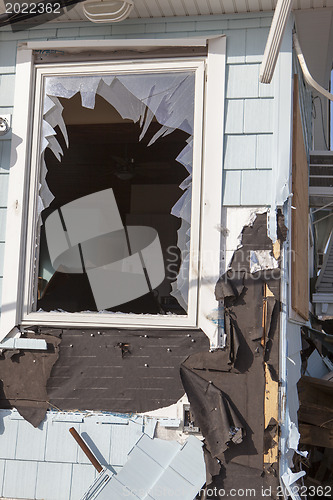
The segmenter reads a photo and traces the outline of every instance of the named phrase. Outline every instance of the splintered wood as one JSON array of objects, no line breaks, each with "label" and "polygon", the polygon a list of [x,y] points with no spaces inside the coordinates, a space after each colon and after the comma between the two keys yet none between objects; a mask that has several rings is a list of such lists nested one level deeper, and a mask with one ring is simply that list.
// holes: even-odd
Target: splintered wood
[{"label": "splintered wood", "polygon": [[[267,363],[264,363],[265,373],[265,387],[264,410],[264,420],[265,424],[263,428],[267,429],[272,422],[278,423],[278,403],[279,389],[278,382],[273,380]],[[274,295],[266,284],[264,284],[263,311],[262,325],[263,327],[263,335],[261,343],[265,347],[268,335],[267,320],[267,301],[268,297],[274,297]],[[267,451],[264,455],[264,464],[272,464],[278,461],[278,430],[276,425],[276,434],[273,440],[272,446]]]}]

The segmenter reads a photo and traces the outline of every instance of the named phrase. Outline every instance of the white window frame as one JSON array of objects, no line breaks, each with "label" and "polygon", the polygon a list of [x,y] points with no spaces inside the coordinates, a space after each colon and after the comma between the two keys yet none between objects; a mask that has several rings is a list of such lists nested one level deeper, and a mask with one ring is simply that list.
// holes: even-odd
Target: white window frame
[{"label": "white window frame", "polygon": [[[212,347],[218,344],[217,304],[214,293],[215,285],[220,273],[220,253],[221,235],[220,231],[222,204],[222,176],[225,76],[225,36],[208,39],[188,40],[187,45],[208,45],[208,55],[167,59],[163,59],[105,62],[49,64],[38,65],[34,63],[33,50],[40,48],[46,49],[70,47],[87,49],[87,41],[47,42],[31,42],[18,48],[12,134],[11,164],[9,182],[0,336],[0,342],[18,326],[25,328],[33,325],[63,327],[93,328],[122,327],[147,328],[201,328],[210,338]],[[43,79],[48,75],[79,74],[102,74],[110,70],[110,66],[117,67],[117,72],[150,72],[195,70],[196,75],[194,137],[190,264],[190,284],[197,282],[198,286],[189,286],[189,307],[187,315],[156,315],[31,312],[31,297],[36,230],[36,202],[38,193],[40,157],[39,153],[40,127],[42,120],[41,104],[43,95]],[[122,46],[122,41],[101,41],[92,41],[92,48],[108,49],[112,46]],[[157,41],[142,40],[126,41],[125,46],[155,46]],[[177,40],[158,40],[158,46],[177,46]],[[183,39],[178,45],[184,45]]]}]

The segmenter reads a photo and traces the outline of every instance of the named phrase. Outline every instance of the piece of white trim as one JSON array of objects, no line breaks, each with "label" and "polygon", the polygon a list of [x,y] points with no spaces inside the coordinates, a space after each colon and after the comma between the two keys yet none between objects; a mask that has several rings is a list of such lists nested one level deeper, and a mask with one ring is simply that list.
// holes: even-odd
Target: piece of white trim
[{"label": "piece of white trim", "polygon": [[315,303],[324,303],[328,304],[329,303],[333,303],[333,290],[332,293],[320,293],[320,292],[312,294],[312,302]]},{"label": "piece of white trim", "polygon": [[93,49],[98,50],[120,50],[129,49],[137,51],[144,50],[153,50],[154,48],[165,47],[204,47],[207,45],[207,41],[215,39],[221,38],[221,35],[211,35],[213,36],[183,38],[157,39],[127,39],[123,40],[119,39],[103,40],[101,44],[101,40],[60,40],[38,41],[30,41],[22,44],[25,48],[33,50],[43,50],[62,49],[68,51],[75,49],[78,51],[85,51]]},{"label": "piece of white trim", "polygon": [[290,13],[293,1],[294,0],[278,0],[275,10],[263,57],[263,60],[260,67],[259,79],[261,83],[268,84],[271,82],[280,51],[280,49]]},{"label": "piece of white trim", "polygon": [[6,349],[13,350],[17,349],[32,350],[47,350],[47,342],[43,339],[21,338],[11,338],[0,343],[0,349]]},{"label": "piece of white trim", "polygon": [[33,73],[33,59],[32,50],[18,50],[15,82],[14,107],[15,111],[13,115],[10,174],[8,193],[8,201],[6,225],[3,286],[1,315],[0,324],[0,342],[14,329],[18,322],[18,313],[20,309],[20,293],[23,275],[22,247],[25,229],[23,224],[25,208],[26,173],[29,156],[29,131],[31,116],[31,85]]},{"label": "piece of white trim", "polygon": [[296,33],[293,33],[293,40],[294,48],[302,70],[305,81],[313,88],[318,91],[318,92],[329,100],[333,102],[333,94],[329,92],[314,80],[308,69],[301,49],[298,38]]},{"label": "piece of white trim", "polygon": [[203,194],[201,208],[202,213],[201,230],[201,252],[200,256],[201,262],[200,273],[198,326],[211,338],[211,347],[218,347],[219,322],[218,305],[215,296],[215,289],[216,283],[221,273],[220,265],[221,259],[221,234],[220,229],[222,221],[222,190],[224,119],[225,87],[225,71],[226,37],[221,38],[209,41],[209,48],[207,62],[207,80],[205,98],[205,113],[203,149],[202,190]]}]

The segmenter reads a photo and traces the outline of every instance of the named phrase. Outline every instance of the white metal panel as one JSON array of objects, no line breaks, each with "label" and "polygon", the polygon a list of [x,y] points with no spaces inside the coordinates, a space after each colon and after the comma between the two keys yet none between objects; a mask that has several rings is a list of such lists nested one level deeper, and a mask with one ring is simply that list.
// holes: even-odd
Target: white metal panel
[{"label": "white metal panel", "polygon": [[35,498],[35,492],[37,468],[37,462],[27,461],[6,460],[3,490],[3,496],[7,498]]},{"label": "white metal panel", "polygon": [[18,430],[15,460],[20,460],[43,461],[45,456],[45,452],[47,429],[47,422],[42,423],[38,428],[34,428],[30,423],[24,420],[20,420],[18,423]]},{"label": "white metal panel", "polygon": [[[72,478],[72,464],[39,462],[38,467],[36,487],[36,496],[32,496],[29,498],[35,498],[49,500],[68,500],[70,493],[70,489]],[[27,494],[25,498],[29,497]]]}]

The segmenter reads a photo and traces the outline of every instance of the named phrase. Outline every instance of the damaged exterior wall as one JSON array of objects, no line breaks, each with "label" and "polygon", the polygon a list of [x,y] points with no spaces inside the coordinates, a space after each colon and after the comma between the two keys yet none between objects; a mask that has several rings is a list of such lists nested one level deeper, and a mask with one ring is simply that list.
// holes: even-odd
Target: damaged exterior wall
[{"label": "damaged exterior wall", "polygon": [[[18,36],[20,40],[37,38],[54,39],[101,37],[110,38],[170,37],[171,31],[175,37],[227,34],[227,64],[223,198],[226,220],[225,228],[221,228],[222,242],[229,230],[235,237],[235,242],[247,221],[249,212],[260,213],[287,195],[286,182],[289,172],[289,163],[285,161],[288,141],[280,148],[283,135],[290,134],[290,97],[289,92],[291,85],[291,29],[287,33],[282,54],[273,82],[267,86],[258,83],[259,66],[261,62],[272,14],[237,15],[165,20],[131,20],[118,25],[98,27],[84,24],[51,27],[47,29],[39,27],[22,32]],[[233,353],[233,359],[230,365],[229,353],[208,353],[207,339],[202,336],[195,349],[203,353],[205,373],[201,383],[208,383],[212,378],[209,374],[211,359],[217,356],[223,357],[212,381],[217,390],[230,395],[231,406],[239,416],[239,421],[234,417],[235,428],[242,427],[248,430],[242,442],[227,452],[228,464],[223,464],[222,471],[213,456],[213,465],[207,467],[208,476],[217,475],[216,483],[226,488],[235,486],[241,473],[247,487],[277,483],[276,464],[262,477],[262,456],[265,450],[263,440],[265,424],[264,419],[264,390],[265,376],[263,360],[264,352],[259,340],[262,334],[262,312],[263,282],[251,289],[251,285],[246,292],[255,303],[259,303],[259,314],[251,318],[252,331],[248,331],[247,309],[236,303],[230,306],[240,339],[240,349]],[[11,113],[15,71],[16,35],[9,30],[1,30],[0,61],[2,69],[0,105]],[[17,495],[5,488],[24,469],[27,479],[25,494],[33,490],[32,482],[36,481],[36,464],[28,456],[23,466],[18,455],[2,456],[0,471],[0,494]],[[1,165],[0,178],[0,260],[4,249],[4,226],[6,209],[10,140],[5,136],[0,138]],[[241,378],[258,402],[259,409],[246,404],[241,392],[233,402],[234,386],[239,384]],[[267,238],[267,215],[258,215],[261,236],[265,236],[265,244],[263,248],[253,243],[252,250],[271,250],[272,241]],[[58,500],[79,498],[70,485],[70,481],[66,481]],[[227,254],[221,264],[221,275],[226,270],[226,266],[237,247],[227,238]],[[196,358],[194,354],[185,361],[182,370],[196,371]],[[235,230],[233,217],[238,210],[245,210],[246,216]],[[275,359],[272,374],[277,372],[277,337],[278,327],[275,322],[274,339]],[[85,470],[76,468],[73,460],[72,470],[78,480],[85,477]],[[170,397],[169,402],[177,400],[183,393],[179,384]],[[227,377],[225,383],[220,371],[220,365],[226,366]],[[113,449],[116,456],[114,463],[110,458],[108,463],[119,465],[117,455],[122,449]],[[60,365],[56,365],[49,382],[50,388]],[[225,459],[225,449],[220,449],[215,455]],[[22,439],[30,432],[31,426],[22,430]],[[42,498],[42,494],[34,490],[30,497]],[[71,349],[70,342],[66,342],[59,349]],[[62,466],[60,458],[53,458],[60,470]],[[186,355],[191,355],[194,351],[187,346]],[[59,423],[68,434],[67,424]],[[141,411],[156,408],[141,406]],[[206,464],[211,464],[211,458],[206,456]],[[269,220],[275,221],[274,210]],[[278,291],[273,291],[277,301]],[[57,399],[57,406],[64,408]],[[185,356],[183,352],[179,364]],[[69,402],[67,409],[72,409]],[[261,391],[257,390],[259,382]]]}]

